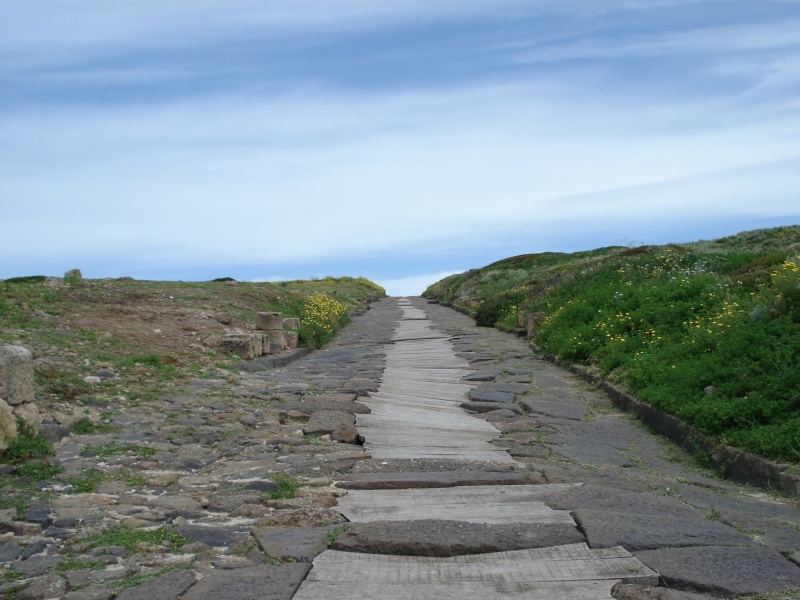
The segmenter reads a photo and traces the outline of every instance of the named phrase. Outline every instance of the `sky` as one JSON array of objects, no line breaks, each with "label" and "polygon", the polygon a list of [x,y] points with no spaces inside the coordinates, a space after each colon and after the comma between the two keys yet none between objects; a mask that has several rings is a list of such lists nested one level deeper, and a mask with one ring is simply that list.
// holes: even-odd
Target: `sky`
[{"label": "sky", "polygon": [[84,276],[193,281],[228,276],[246,282],[348,275],[369,277],[392,295],[413,295],[445,276],[518,254],[712,239],[750,229],[800,223],[800,0],[115,0],[1,0],[0,5],[0,278],[33,274],[54,275],[79,267]]}]

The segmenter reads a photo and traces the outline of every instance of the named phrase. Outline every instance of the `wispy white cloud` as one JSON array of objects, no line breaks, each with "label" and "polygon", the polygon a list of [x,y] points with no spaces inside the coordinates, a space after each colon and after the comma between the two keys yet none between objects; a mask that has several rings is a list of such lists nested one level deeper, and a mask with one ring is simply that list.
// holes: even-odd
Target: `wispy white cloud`
[{"label": "wispy white cloud", "polygon": [[[512,228],[545,229],[549,240],[572,235],[581,225],[713,219],[722,214],[743,219],[796,214],[799,109],[791,88],[798,72],[798,49],[790,35],[797,22],[780,18],[713,22],[726,3],[609,1],[539,2],[477,0],[428,2],[313,0],[304,3],[247,1],[202,3],[78,0],[68,6],[48,0],[30,0],[0,7],[0,75],[8,78],[8,109],[0,113],[0,196],[5,212],[0,228],[1,277],[15,263],[47,264],[48,257],[67,255],[81,261],[104,259],[138,264],[262,265],[260,272],[277,273],[273,266],[388,254],[419,261],[422,253],[455,256],[467,245],[497,247]],[[385,272],[382,280],[406,293],[439,268],[422,263]],[[705,20],[687,26],[678,18],[660,27],[637,27],[656,6],[672,11],[704,7]],[[703,87],[674,75],[645,72],[649,61],[666,60],[689,66],[702,54]],[[422,26],[452,37],[453,49],[432,59],[418,48],[414,34]],[[379,68],[369,79],[359,58],[387,34],[399,37],[372,57]],[[278,58],[241,40],[284,41]],[[460,51],[485,64],[482,70],[464,69]],[[512,26],[518,19],[529,19],[531,43]],[[329,46],[342,54],[335,66],[322,69]],[[237,64],[217,57],[228,45],[237,46]],[[638,13],[630,25],[616,25],[617,14]],[[288,75],[263,68],[286,60]],[[320,53],[294,52],[307,44],[319,44]],[[577,68],[559,66],[564,59],[580,59]],[[61,27],[67,9],[75,28]],[[426,75],[425,68],[437,60],[439,71]],[[27,243],[35,223],[37,244]]]}]

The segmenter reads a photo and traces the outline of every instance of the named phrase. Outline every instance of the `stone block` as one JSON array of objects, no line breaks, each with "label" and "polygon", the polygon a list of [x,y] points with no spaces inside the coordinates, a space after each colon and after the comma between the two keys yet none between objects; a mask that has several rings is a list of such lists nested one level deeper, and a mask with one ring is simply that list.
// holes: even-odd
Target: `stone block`
[{"label": "stone block", "polygon": [[283,327],[286,329],[298,329],[300,326],[300,318],[285,318],[283,321]]},{"label": "stone block", "polygon": [[298,345],[299,341],[299,336],[298,332],[294,331],[284,332],[284,336],[286,343],[287,349],[296,349]]},{"label": "stone block", "polygon": [[266,355],[271,354],[271,340],[269,335],[263,334],[258,334],[261,336],[262,348],[262,355]]},{"label": "stone block", "polygon": [[14,416],[11,406],[0,398],[0,452],[4,451],[17,436],[17,430],[16,419]]},{"label": "stone block", "polygon": [[320,410],[313,413],[303,429],[303,434],[322,435],[330,434],[336,429],[343,425],[355,425],[355,416],[350,413],[339,411]]},{"label": "stone block", "polygon": [[259,312],[257,315],[257,329],[266,331],[279,330],[283,330],[283,317],[282,313],[276,312]]},{"label": "stone block", "polygon": [[65,281],[67,279],[82,280],[83,278],[80,269],[72,269],[65,272],[64,277]]},{"label": "stone block", "polygon": [[32,356],[28,350],[19,346],[0,346],[0,398],[12,406],[27,403],[34,402],[34,376]]},{"label": "stone block", "polygon": [[284,331],[281,329],[277,330],[267,330],[271,343],[271,344],[279,346],[280,350],[283,350],[287,348],[286,336]]},{"label": "stone block", "polygon": [[13,408],[13,415],[26,426],[32,432],[37,433],[40,431],[40,427],[42,423],[42,417],[37,407],[34,403],[25,403],[27,404],[15,405]]},{"label": "stone block", "polygon": [[256,357],[255,336],[251,334],[225,334],[218,343],[218,349],[223,352],[236,355],[243,359],[249,360]]}]

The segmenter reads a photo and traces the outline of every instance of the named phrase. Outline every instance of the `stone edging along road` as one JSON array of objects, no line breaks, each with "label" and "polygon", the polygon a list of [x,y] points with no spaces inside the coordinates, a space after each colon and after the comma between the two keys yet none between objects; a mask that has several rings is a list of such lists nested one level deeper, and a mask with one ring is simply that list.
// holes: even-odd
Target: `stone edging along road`
[{"label": "stone edging along road", "polygon": [[[16,588],[18,598],[86,600],[238,600],[360,596],[364,598],[658,598],[665,600],[781,593],[783,598],[800,597],[786,590],[800,589],[800,510],[795,503],[713,477],[674,445],[648,431],[574,375],[534,356],[522,340],[494,329],[480,328],[460,313],[416,298],[400,302],[390,298],[373,304],[366,314],[355,318],[329,346],[288,365],[241,373],[235,378],[195,381],[158,399],[111,416],[117,433],[72,436],[59,443],[57,459],[70,475],[93,471],[101,481],[93,492],[80,494],[55,486],[19,520],[0,510],[0,559],[14,576],[0,586],[0,595]],[[190,542],[178,552],[156,542],[127,546],[82,541],[121,525],[138,534],[168,526]],[[92,448],[148,448],[149,457],[126,451],[98,456]],[[281,497],[278,484],[286,478],[301,484],[294,497]],[[451,416],[463,429],[457,436],[448,431]]]}]

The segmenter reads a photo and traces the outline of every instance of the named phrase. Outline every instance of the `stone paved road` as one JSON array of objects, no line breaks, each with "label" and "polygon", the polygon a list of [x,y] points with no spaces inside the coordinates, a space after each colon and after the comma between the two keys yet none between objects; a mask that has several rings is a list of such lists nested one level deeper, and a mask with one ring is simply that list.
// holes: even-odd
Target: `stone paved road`
[{"label": "stone paved road", "polygon": [[[377,393],[401,310],[396,299],[386,299],[358,318],[328,347],[287,366],[200,380],[111,417],[116,433],[67,437],[58,446],[58,457],[70,477],[90,472],[98,479],[93,491],[84,493],[45,483],[50,497],[29,507],[22,521],[0,510],[0,560],[5,566],[0,593],[19,598],[123,599],[290,599],[309,573],[313,557],[331,556],[346,561],[365,553],[400,577],[395,565],[422,556],[446,565],[480,553],[498,553],[509,560],[559,546],[573,556],[619,547],[661,575],[661,586],[645,589],[622,585],[613,590],[616,598],[693,598],[698,593],[720,598],[800,589],[800,512],[797,505],[762,492],[716,479],[668,443],[652,435],[575,377],[533,356],[524,341],[492,329],[476,328],[470,319],[446,308],[412,298],[474,372],[463,380],[477,386],[463,399],[476,421],[494,424],[501,434],[488,442],[514,460],[505,464],[432,457],[371,458],[360,445],[330,441],[330,437],[357,442],[352,423],[370,412],[368,394]],[[553,513],[568,513],[576,523],[482,523],[448,520],[346,522],[335,506],[344,491],[498,485],[535,487],[545,492],[534,500]],[[191,541],[180,553],[153,542],[129,548],[111,544],[94,547],[81,542],[86,536],[121,525],[138,532],[168,525]],[[293,499],[272,498],[282,474],[304,484]],[[534,588],[553,590],[557,582],[536,581]],[[515,591],[536,598],[524,584]],[[116,448],[115,453],[98,455],[99,448]],[[552,591],[550,598],[573,597]]]}]

